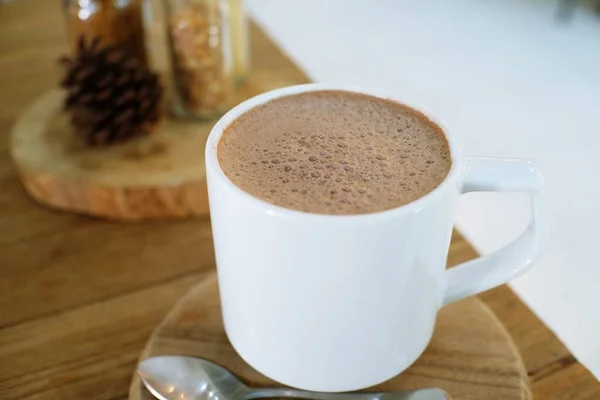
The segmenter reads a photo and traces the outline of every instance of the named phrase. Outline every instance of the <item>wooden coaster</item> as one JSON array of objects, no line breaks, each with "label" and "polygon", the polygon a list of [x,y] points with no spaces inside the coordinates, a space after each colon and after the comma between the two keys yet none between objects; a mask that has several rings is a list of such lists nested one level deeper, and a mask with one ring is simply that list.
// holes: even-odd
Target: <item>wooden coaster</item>
[{"label": "wooden coaster", "polygon": [[11,153],[23,183],[28,193],[39,202],[57,208],[120,220],[135,220],[153,218],[178,217],[205,214],[208,209],[205,179],[204,156],[204,144],[210,128],[210,124],[195,124],[169,119],[162,121],[150,136],[135,138],[125,143],[106,147],[88,147],[73,132],[68,117],[62,110],[64,91],[54,90],[43,95],[19,118],[12,133]]},{"label": "wooden coaster", "polygon": [[[69,122],[68,115],[62,111],[65,93],[60,90],[53,90],[43,95],[22,114],[15,125],[12,132],[11,153],[26,191],[40,203],[61,209],[117,220],[139,220],[165,218],[180,218],[208,214],[208,205],[205,175],[204,151],[206,139],[215,121],[201,122],[184,121],[165,117],[150,135],[133,139],[122,144],[100,147],[88,147],[75,134]],[[296,83],[292,81],[278,80],[257,71],[246,85],[236,95],[232,105],[268,90]]]},{"label": "wooden coaster", "polygon": [[[369,390],[386,391],[432,387],[445,389],[454,399],[518,400],[531,399],[527,375],[518,352],[510,337],[492,312],[478,298],[469,298],[443,308],[439,314],[433,338],[424,354],[406,371],[393,379]],[[254,370],[240,358],[228,342],[222,323],[216,276],[211,275],[189,291],[170,312],[148,341],[140,359],[158,355],[177,354],[206,358],[226,367],[251,386],[279,386]],[[129,395],[129,400],[149,400],[154,399],[143,387],[135,373]]]}]

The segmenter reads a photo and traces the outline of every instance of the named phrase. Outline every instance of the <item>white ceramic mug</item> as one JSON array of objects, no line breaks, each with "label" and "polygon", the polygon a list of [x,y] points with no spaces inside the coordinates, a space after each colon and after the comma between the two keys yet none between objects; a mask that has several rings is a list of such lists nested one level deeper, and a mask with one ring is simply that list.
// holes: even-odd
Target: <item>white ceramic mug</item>
[{"label": "white ceramic mug", "polygon": [[[217,145],[226,127],[248,110],[278,97],[319,90],[346,90],[381,97],[361,90],[315,84],[309,84],[275,90],[247,100],[227,113],[212,129],[206,148],[206,172],[223,317],[227,335],[239,355],[258,371],[283,384],[314,391],[349,391],[374,385],[397,375],[413,363],[425,349],[432,335],[437,312],[444,305],[502,284],[526,271],[540,256],[547,235],[545,197],[542,179],[535,164],[529,160],[477,158],[463,158],[454,138],[443,124],[409,99],[394,99],[422,112],[443,129],[450,145],[452,166],[445,180],[430,193],[412,203],[393,209],[374,213],[346,216],[314,214],[279,207],[256,198],[234,185],[219,168]],[[525,191],[531,194],[533,213],[532,222],[520,237],[499,251],[446,270],[446,262],[458,199],[461,194],[475,191]]]}]

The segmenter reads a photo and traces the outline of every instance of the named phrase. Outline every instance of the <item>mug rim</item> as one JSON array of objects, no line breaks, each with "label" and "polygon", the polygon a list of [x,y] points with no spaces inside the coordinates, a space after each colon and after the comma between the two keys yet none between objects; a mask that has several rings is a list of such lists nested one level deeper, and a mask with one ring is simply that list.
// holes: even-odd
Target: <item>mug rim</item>
[{"label": "mug rim", "polygon": [[[246,100],[235,106],[220,118],[210,131],[205,148],[206,175],[210,174],[232,193],[242,198],[256,207],[261,208],[270,215],[292,219],[305,218],[334,221],[347,220],[361,220],[387,218],[416,213],[425,208],[443,193],[451,185],[456,182],[462,168],[462,155],[459,147],[448,126],[444,121],[437,118],[426,108],[419,104],[403,100],[395,96],[391,96],[357,86],[339,85],[333,85],[321,83],[309,83],[280,88],[263,93]],[[441,129],[447,141],[450,150],[451,166],[447,174],[440,184],[427,194],[409,203],[389,209],[369,213],[353,214],[323,214],[291,209],[273,204],[259,198],[245,191],[233,183],[222,170],[218,160],[218,144],[226,128],[242,115],[254,108],[275,99],[297,94],[318,91],[342,91],[366,95],[380,99],[394,101],[417,111],[424,115]]]}]

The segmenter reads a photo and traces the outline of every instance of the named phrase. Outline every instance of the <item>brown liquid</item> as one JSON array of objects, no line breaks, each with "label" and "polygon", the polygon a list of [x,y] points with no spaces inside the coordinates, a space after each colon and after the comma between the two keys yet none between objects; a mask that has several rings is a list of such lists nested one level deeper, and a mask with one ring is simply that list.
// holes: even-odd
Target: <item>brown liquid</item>
[{"label": "brown liquid", "polygon": [[325,214],[364,214],[391,209],[411,202],[429,193],[443,181],[451,166],[449,147],[441,129],[419,112],[395,102],[355,93],[340,91],[317,91],[277,98],[242,115],[225,130],[218,146],[218,160],[226,176],[236,185],[252,195],[275,205],[307,212]]}]

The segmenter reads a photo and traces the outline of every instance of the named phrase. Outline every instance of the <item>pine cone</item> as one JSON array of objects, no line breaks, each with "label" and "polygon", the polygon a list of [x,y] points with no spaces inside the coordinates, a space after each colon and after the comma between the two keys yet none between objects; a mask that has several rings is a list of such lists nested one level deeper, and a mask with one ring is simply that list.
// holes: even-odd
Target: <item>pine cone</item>
[{"label": "pine cone", "polygon": [[142,64],[117,47],[111,46],[101,47],[99,38],[92,40],[87,46],[83,35],[80,39],[77,54],[72,58],[64,58],[60,61],[66,68],[66,76],[60,85],[69,91],[64,107],[71,112],[71,121],[77,133],[90,145],[101,145],[124,141],[133,136],[149,132],[160,117],[160,107],[163,91],[157,75],[153,74]]}]

